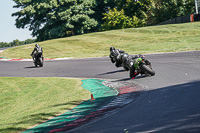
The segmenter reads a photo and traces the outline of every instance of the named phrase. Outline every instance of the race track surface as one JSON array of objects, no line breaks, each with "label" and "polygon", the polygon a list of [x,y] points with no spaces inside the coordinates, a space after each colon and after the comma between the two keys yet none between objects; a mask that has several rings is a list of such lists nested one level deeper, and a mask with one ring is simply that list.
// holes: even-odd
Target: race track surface
[{"label": "race track surface", "polygon": [[129,73],[121,68],[116,68],[110,61],[108,57],[100,58],[80,59],[76,59],[61,61],[46,61],[43,68],[35,68],[32,62],[10,62],[0,61],[1,70],[0,73],[0,77],[67,77],[90,78],[108,79],[114,82],[128,81],[142,85],[145,89],[145,93],[136,101],[132,103],[111,115],[95,122],[70,131],[71,132],[77,133],[81,132],[88,133],[92,132],[105,133],[141,132],[200,132],[200,51],[195,51],[193,52],[170,53],[160,54],[146,55],[146,58],[150,60],[155,71],[156,75],[152,77],[142,77],[140,76],[133,80],[129,80]]}]

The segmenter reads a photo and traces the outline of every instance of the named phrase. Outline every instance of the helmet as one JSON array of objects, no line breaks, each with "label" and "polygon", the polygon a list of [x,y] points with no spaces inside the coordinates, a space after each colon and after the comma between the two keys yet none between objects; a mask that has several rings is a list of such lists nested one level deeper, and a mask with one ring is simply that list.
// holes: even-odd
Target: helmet
[{"label": "helmet", "polygon": [[39,47],[39,44],[35,44],[35,47]]},{"label": "helmet", "polygon": [[145,56],[143,54],[141,57],[142,60],[145,60]]},{"label": "helmet", "polygon": [[128,54],[126,53],[122,55],[122,61],[126,61],[128,57]]},{"label": "helmet", "polygon": [[135,55],[134,58],[139,58],[141,56],[139,55]]},{"label": "helmet", "polygon": [[110,47],[110,51],[115,50],[115,48],[114,47]]}]

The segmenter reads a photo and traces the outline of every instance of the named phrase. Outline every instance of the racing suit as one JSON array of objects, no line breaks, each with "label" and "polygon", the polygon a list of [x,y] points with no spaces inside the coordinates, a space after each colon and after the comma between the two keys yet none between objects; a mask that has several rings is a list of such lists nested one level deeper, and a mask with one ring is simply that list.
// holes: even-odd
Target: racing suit
[{"label": "racing suit", "polygon": [[42,57],[43,52],[42,47],[41,48],[38,44],[37,47],[36,45],[33,51],[32,50],[31,56],[33,56],[33,59],[35,63],[41,55]]},{"label": "racing suit", "polygon": [[121,57],[124,53],[124,51],[119,49],[116,49],[111,51],[111,55],[114,57],[116,62],[115,61],[115,66],[118,67],[120,67],[122,64],[122,62],[120,58],[121,58]]}]

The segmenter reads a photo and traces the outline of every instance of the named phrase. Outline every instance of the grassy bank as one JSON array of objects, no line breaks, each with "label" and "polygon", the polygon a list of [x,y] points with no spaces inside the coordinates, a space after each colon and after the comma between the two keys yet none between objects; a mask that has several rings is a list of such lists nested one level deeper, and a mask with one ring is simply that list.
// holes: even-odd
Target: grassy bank
[{"label": "grassy bank", "polygon": [[[97,57],[108,56],[109,52],[109,47],[113,46],[124,50],[130,54],[137,54],[165,52],[185,51],[192,50],[200,50],[200,22],[193,23],[179,24],[173,25],[155,26],[139,28],[133,28],[100,32],[81,35],[74,36],[65,38],[57,39],[41,42],[38,43],[43,47],[45,57],[48,58],[69,57],[78,58],[93,57]],[[31,58],[30,55],[34,47],[34,44],[18,47],[5,50],[0,56],[3,56],[9,58]]]},{"label": "grassy bank", "polygon": [[0,132],[4,133],[9,132],[16,132],[24,130],[32,126],[45,121],[49,118],[53,117],[59,114],[63,113],[79,104],[84,100],[88,100],[90,97],[90,91],[84,90],[81,86],[82,83],[80,79],[55,78],[16,78],[0,77],[0,99],[1,103],[0,104]]}]

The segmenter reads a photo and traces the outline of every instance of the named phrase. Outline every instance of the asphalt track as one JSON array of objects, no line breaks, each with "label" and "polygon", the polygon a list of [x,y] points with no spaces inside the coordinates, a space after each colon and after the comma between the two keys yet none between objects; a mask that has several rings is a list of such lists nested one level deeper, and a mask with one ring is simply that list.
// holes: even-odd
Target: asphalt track
[{"label": "asphalt track", "polygon": [[108,79],[115,82],[127,81],[140,84],[146,88],[144,94],[136,101],[107,117],[90,124],[78,128],[69,132],[80,133],[91,133],[89,132],[108,133],[139,132],[181,132],[179,133],[188,132],[200,132],[200,51],[194,51],[192,52],[170,53],[146,55],[147,58],[152,62],[152,66],[156,73],[156,75],[152,77],[142,77],[140,76],[133,80],[128,79],[128,72],[123,70],[122,68],[116,68],[110,61],[108,57],[100,58],[78,59],[74,59],[62,61],[46,61],[43,68],[35,68],[32,62],[25,62],[11,61],[13,62],[0,61],[0,65],[1,69],[0,73],[0,77],[67,77]]}]

